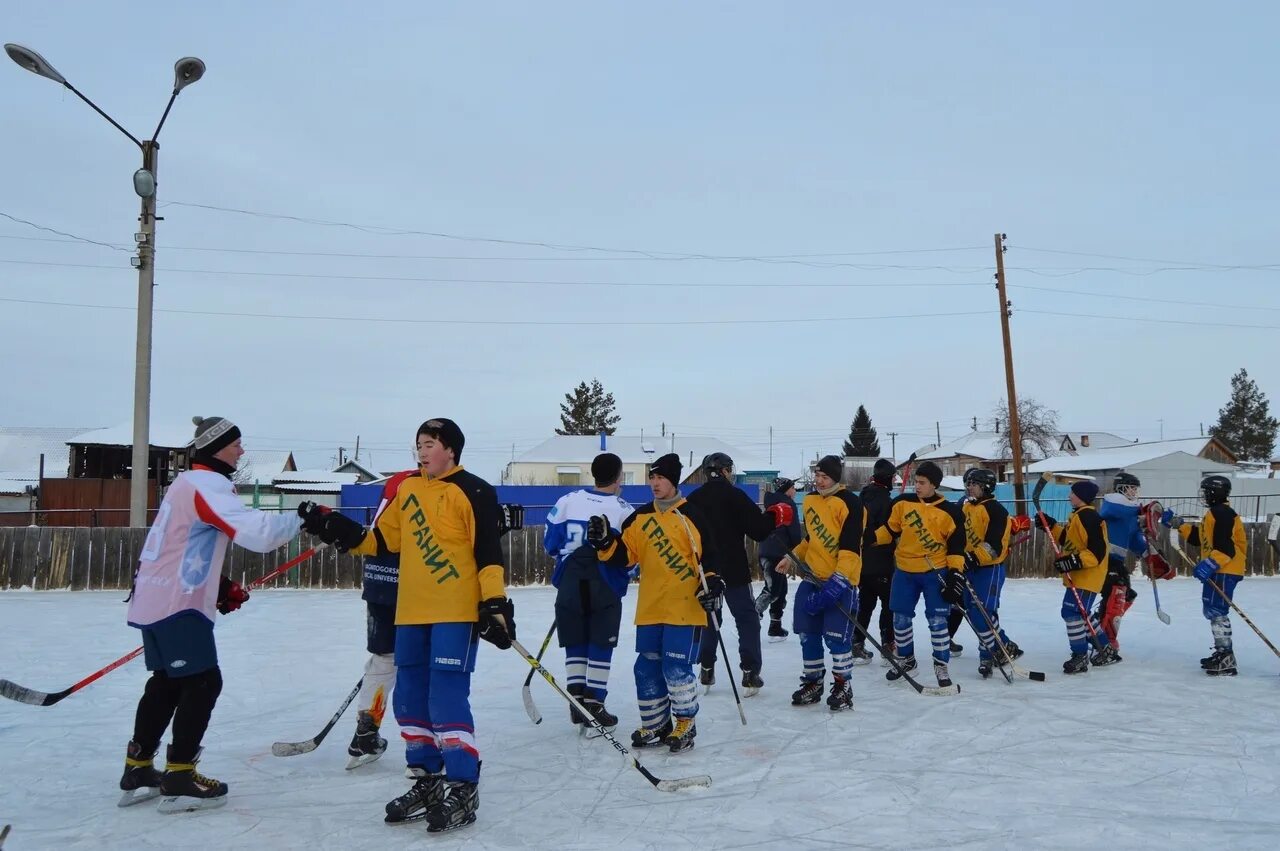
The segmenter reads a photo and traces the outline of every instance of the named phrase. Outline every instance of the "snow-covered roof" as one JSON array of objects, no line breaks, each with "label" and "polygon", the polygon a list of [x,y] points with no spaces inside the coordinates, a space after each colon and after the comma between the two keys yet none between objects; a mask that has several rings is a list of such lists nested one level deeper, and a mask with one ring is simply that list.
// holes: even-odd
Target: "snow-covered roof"
[{"label": "snow-covered roof", "polygon": [[70,457],[67,442],[76,436],[85,432],[87,428],[45,427],[18,427],[0,426],[0,472],[16,474],[13,478],[23,478],[28,475],[33,479],[38,476],[40,455],[45,454],[45,475],[49,478],[66,478]]},{"label": "snow-covered roof", "polygon": [[937,460],[959,456],[968,456],[986,460],[1004,460],[1009,456],[999,448],[1003,437],[1002,433],[991,431],[972,431],[959,438],[945,443],[932,450],[917,455],[917,462],[927,460]]},{"label": "snow-covered roof", "polygon": [[292,453],[287,450],[246,450],[238,465],[237,480],[250,483],[254,482],[267,483],[271,482],[275,476],[285,472],[292,459]]},{"label": "snow-covered roof", "polygon": [[620,456],[624,464],[644,464],[673,451],[679,455],[685,468],[686,476],[706,455],[721,451],[733,458],[736,473],[751,470],[776,470],[777,466],[713,437],[677,435],[673,436],[646,435],[643,440],[637,435],[615,435],[606,436],[604,450],[600,448],[600,435],[555,435],[516,457],[512,463],[564,463],[588,465],[603,450]]},{"label": "snow-covered roof", "polygon": [[335,494],[340,493],[343,484],[355,484],[355,482],[340,482],[325,481],[321,482],[276,482],[272,484],[277,491],[296,493],[330,493]]},{"label": "snow-covered roof", "polygon": [[[1112,433],[1100,431],[1080,430],[1082,431],[1066,430],[1059,435],[1061,445],[1062,439],[1069,438],[1076,450],[1113,448],[1119,446],[1131,445],[1135,441]],[[1084,438],[1088,437],[1087,446]]]},{"label": "snow-covered roof", "polygon": [[[149,443],[152,447],[172,449],[185,448],[194,439],[195,427],[190,418],[175,420],[157,420],[153,418],[149,426]],[[133,424],[131,420],[111,427],[83,431],[67,442],[79,445],[133,446]]]},{"label": "snow-covered roof", "polygon": [[284,471],[277,473],[272,477],[272,483],[278,486],[282,484],[307,483],[325,483],[337,485],[350,484],[356,484],[358,480],[358,474],[353,472],[338,472],[312,469],[313,470]]},{"label": "snow-covered roof", "polygon": [[[1082,450],[1076,455],[1060,455],[1041,460],[1027,466],[1027,473],[1061,472],[1072,471],[1076,472],[1123,469],[1179,452],[1195,458],[1210,438],[1187,439],[1148,442],[1103,449]],[[1216,466],[1226,472],[1235,469],[1230,465],[1199,458],[1200,466],[1206,470]]]}]

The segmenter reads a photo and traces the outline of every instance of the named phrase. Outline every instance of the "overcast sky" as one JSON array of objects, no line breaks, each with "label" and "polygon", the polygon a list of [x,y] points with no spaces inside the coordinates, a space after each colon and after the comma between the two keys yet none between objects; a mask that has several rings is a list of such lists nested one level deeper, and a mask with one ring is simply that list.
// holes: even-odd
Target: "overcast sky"
[{"label": "overcast sky", "polygon": [[[933,437],[958,436],[1005,395],[991,234],[1005,231],[1018,390],[1060,411],[1061,426],[1148,439],[1195,435],[1227,399],[1230,376],[1243,365],[1272,399],[1280,396],[1276,34],[1280,19],[1275,3],[759,3],[224,2],[196,4],[5,2],[0,39],[30,46],[139,137],[156,126],[179,56],[201,56],[209,72],[180,96],[161,138],[153,421],[223,414],[241,424],[249,448],[294,448],[304,465],[318,465],[359,436],[375,467],[403,467],[416,426],[428,416],[453,416],[469,437],[463,463],[494,480],[503,462],[553,433],[563,392],[595,375],[616,395],[624,431],[716,434],[754,457],[767,456],[770,425],[776,464],[792,472],[803,457],[836,450],[859,403],[868,405],[886,453],[894,430],[900,456]],[[139,204],[130,187],[138,150],[69,92],[5,61],[0,67],[0,213],[121,249],[78,242],[0,217],[0,323],[6,367],[0,386],[0,424],[108,426],[131,418],[137,275],[127,262]],[[351,223],[333,227],[272,216]]]}]

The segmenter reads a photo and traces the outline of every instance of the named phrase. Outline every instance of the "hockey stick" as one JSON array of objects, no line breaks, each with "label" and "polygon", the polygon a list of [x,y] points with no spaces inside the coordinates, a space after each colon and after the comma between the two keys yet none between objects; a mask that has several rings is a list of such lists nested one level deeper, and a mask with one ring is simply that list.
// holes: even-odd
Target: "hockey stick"
[{"label": "hockey stick", "polygon": [[[836,608],[850,621],[856,632],[888,661],[891,667],[919,693],[935,696],[948,696],[960,693],[960,685],[954,683],[949,686],[924,686],[912,677],[897,661],[894,654],[886,653],[882,645],[873,638],[857,621],[856,617],[843,606],[836,604]],[[820,587],[823,583],[817,579],[810,566],[797,556],[793,550],[788,547],[787,556],[800,572],[803,580]]]},{"label": "hockey stick", "polygon": [[1154,527],[1155,518],[1162,512],[1162,507],[1159,502],[1151,502],[1142,511],[1143,516],[1139,524],[1140,529],[1148,548],[1148,552],[1145,557],[1148,577],[1151,582],[1155,606],[1158,619],[1163,623],[1167,625],[1171,624],[1171,616],[1163,610],[1159,596],[1157,580],[1151,567],[1151,553],[1159,553],[1156,544],[1156,531]]},{"label": "hockey stick", "polygon": [[902,485],[899,496],[904,495],[907,489],[907,484],[911,474],[917,455],[914,451],[909,457],[904,467],[902,478]]},{"label": "hockey stick", "polygon": [[0,828],[0,847],[2,847],[9,834],[11,829],[11,825],[5,824],[1,830]]},{"label": "hockey stick", "polygon": [[[536,669],[531,668],[522,687],[522,695],[525,711],[532,722],[536,725],[541,723],[543,719],[533,699],[530,686]],[[549,645],[557,626],[556,620],[552,622],[535,660],[540,662]]]},{"label": "hockey stick", "polygon": [[[0,679],[0,697],[32,705],[47,706],[55,704],[132,660],[144,652],[144,647],[140,646],[106,666],[91,674],[68,688],[58,692],[48,693],[21,686],[6,679]],[[248,587],[254,588],[291,569],[314,555],[324,544],[307,550],[275,570],[251,582]]]},{"label": "hockey stick", "polygon": [[661,791],[673,792],[688,788],[705,788],[711,786],[712,778],[706,774],[671,780],[658,778],[645,768],[631,752],[617,740],[607,728],[600,724],[590,712],[573,696],[563,689],[550,672],[516,639],[512,638],[511,645],[554,689],[586,718],[586,722],[596,729],[600,735],[608,741],[628,763],[643,775],[653,786]]},{"label": "hockey stick", "polygon": [[[707,610],[708,621],[716,631],[720,651],[723,658],[742,725],[747,726],[747,721],[744,709],[730,662],[720,626],[720,620],[713,611]],[[702,568],[701,557],[687,519],[677,509],[675,513],[683,524],[690,542],[698,572],[699,579],[704,592],[708,591],[705,573]]]},{"label": "hockey stick", "polygon": [[[1220,586],[1211,577],[1205,581],[1248,625],[1277,657],[1280,657],[1280,651],[1275,646],[1234,601],[1226,595]],[[1194,568],[1195,564],[1182,548],[1178,530],[1172,530],[1171,538],[1173,548],[1184,560],[1190,567]]]},{"label": "hockey stick", "polygon": [[358,694],[363,684],[363,675],[329,721],[317,735],[306,741],[290,743],[286,742],[275,742],[272,746],[272,755],[279,757],[294,756],[314,751],[324,739],[341,717]]},{"label": "hockey stick", "polygon": [[[1032,499],[1037,515],[1048,537],[1056,558],[1062,557],[1062,550],[1058,543],[1054,532],[1041,508],[1040,496],[1053,473],[1045,472],[1033,490]],[[1081,614],[1093,645],[1100,654],[1104,647],[1099,637],[1072,577],[1069,572],[1063,572],[1062,576],[1073,596],[1078,610]]]},{"label": "hockey stick", "polygon": [[[971,584],[966,574],[962,573],[966,588],[973,599],[979,611],[991,629],[996,645],[1013,675],[1023,679],[1040,682],[1046,681],[1046,676],[1044,672],[1036,671],[1028,671],[1017,666],[1001,636],[999,625],[988,611]],[[971,629],[974,624],[970,623]]]}]

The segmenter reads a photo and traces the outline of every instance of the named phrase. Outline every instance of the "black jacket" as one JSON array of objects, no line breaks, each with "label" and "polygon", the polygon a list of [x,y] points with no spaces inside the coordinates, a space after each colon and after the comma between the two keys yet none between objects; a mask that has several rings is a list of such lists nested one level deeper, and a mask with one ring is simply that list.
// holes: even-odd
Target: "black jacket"
[{"label": "black jacket", "polygon": [[866,512],[862,552],[862,560],[864,575],[868,570],[879,573],[890,572],[894,569],[894,551],[896,542],[885,545],[877,545],[875,532],[888,521],[892,508],[893,497],[890,489],[872,481],[863,487],[860,497]]},{"label": "black jacket", "polygon": [[766,508],[775,504],[789,504],[793,511],[793,520],[786,528],[775,528],[759,546],[759,555],[776,562],[786,555],[786,550],[799,544],[804,536],[804,529],[800,513],[794,501],[784,493],[772,492],[764,494],[764,504]]},{"label": "black jacket", "polygon": [[757,541],[763,541],[775,528],[772,515],[764,513],[744,492],[722,477],[716,476],[689,494],[687,500],[703,512],[715,541],[718,555],[717,571],[728,587],[748,586],[751,579],[744,538],[748,536]]}]

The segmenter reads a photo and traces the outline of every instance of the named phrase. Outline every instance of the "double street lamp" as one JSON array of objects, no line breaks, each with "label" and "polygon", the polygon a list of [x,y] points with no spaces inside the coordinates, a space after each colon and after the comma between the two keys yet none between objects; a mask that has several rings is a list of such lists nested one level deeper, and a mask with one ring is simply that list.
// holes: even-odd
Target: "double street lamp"
[{"label": "double street lamp", "polygon": [[135,235],[138,252],[131,262],[138,270],[138,293],[133,432],[129,525],[133,527],[147,526],[149,451],[149,430],[156,207],[157,138],[179,93],[187,86],[201,79],[206,69],[205,63],[196,57],[184,57],[175,63],[174,88],[158,124],[149,141],[139,140],[77,89],[36,51],[17,44],[7,43],[3,47],[9,57],[22,68],[63,85],[92,108],[140,148],[143,158],[142,167],[133,176],[134,191],[141,198],[140,229]]}]

